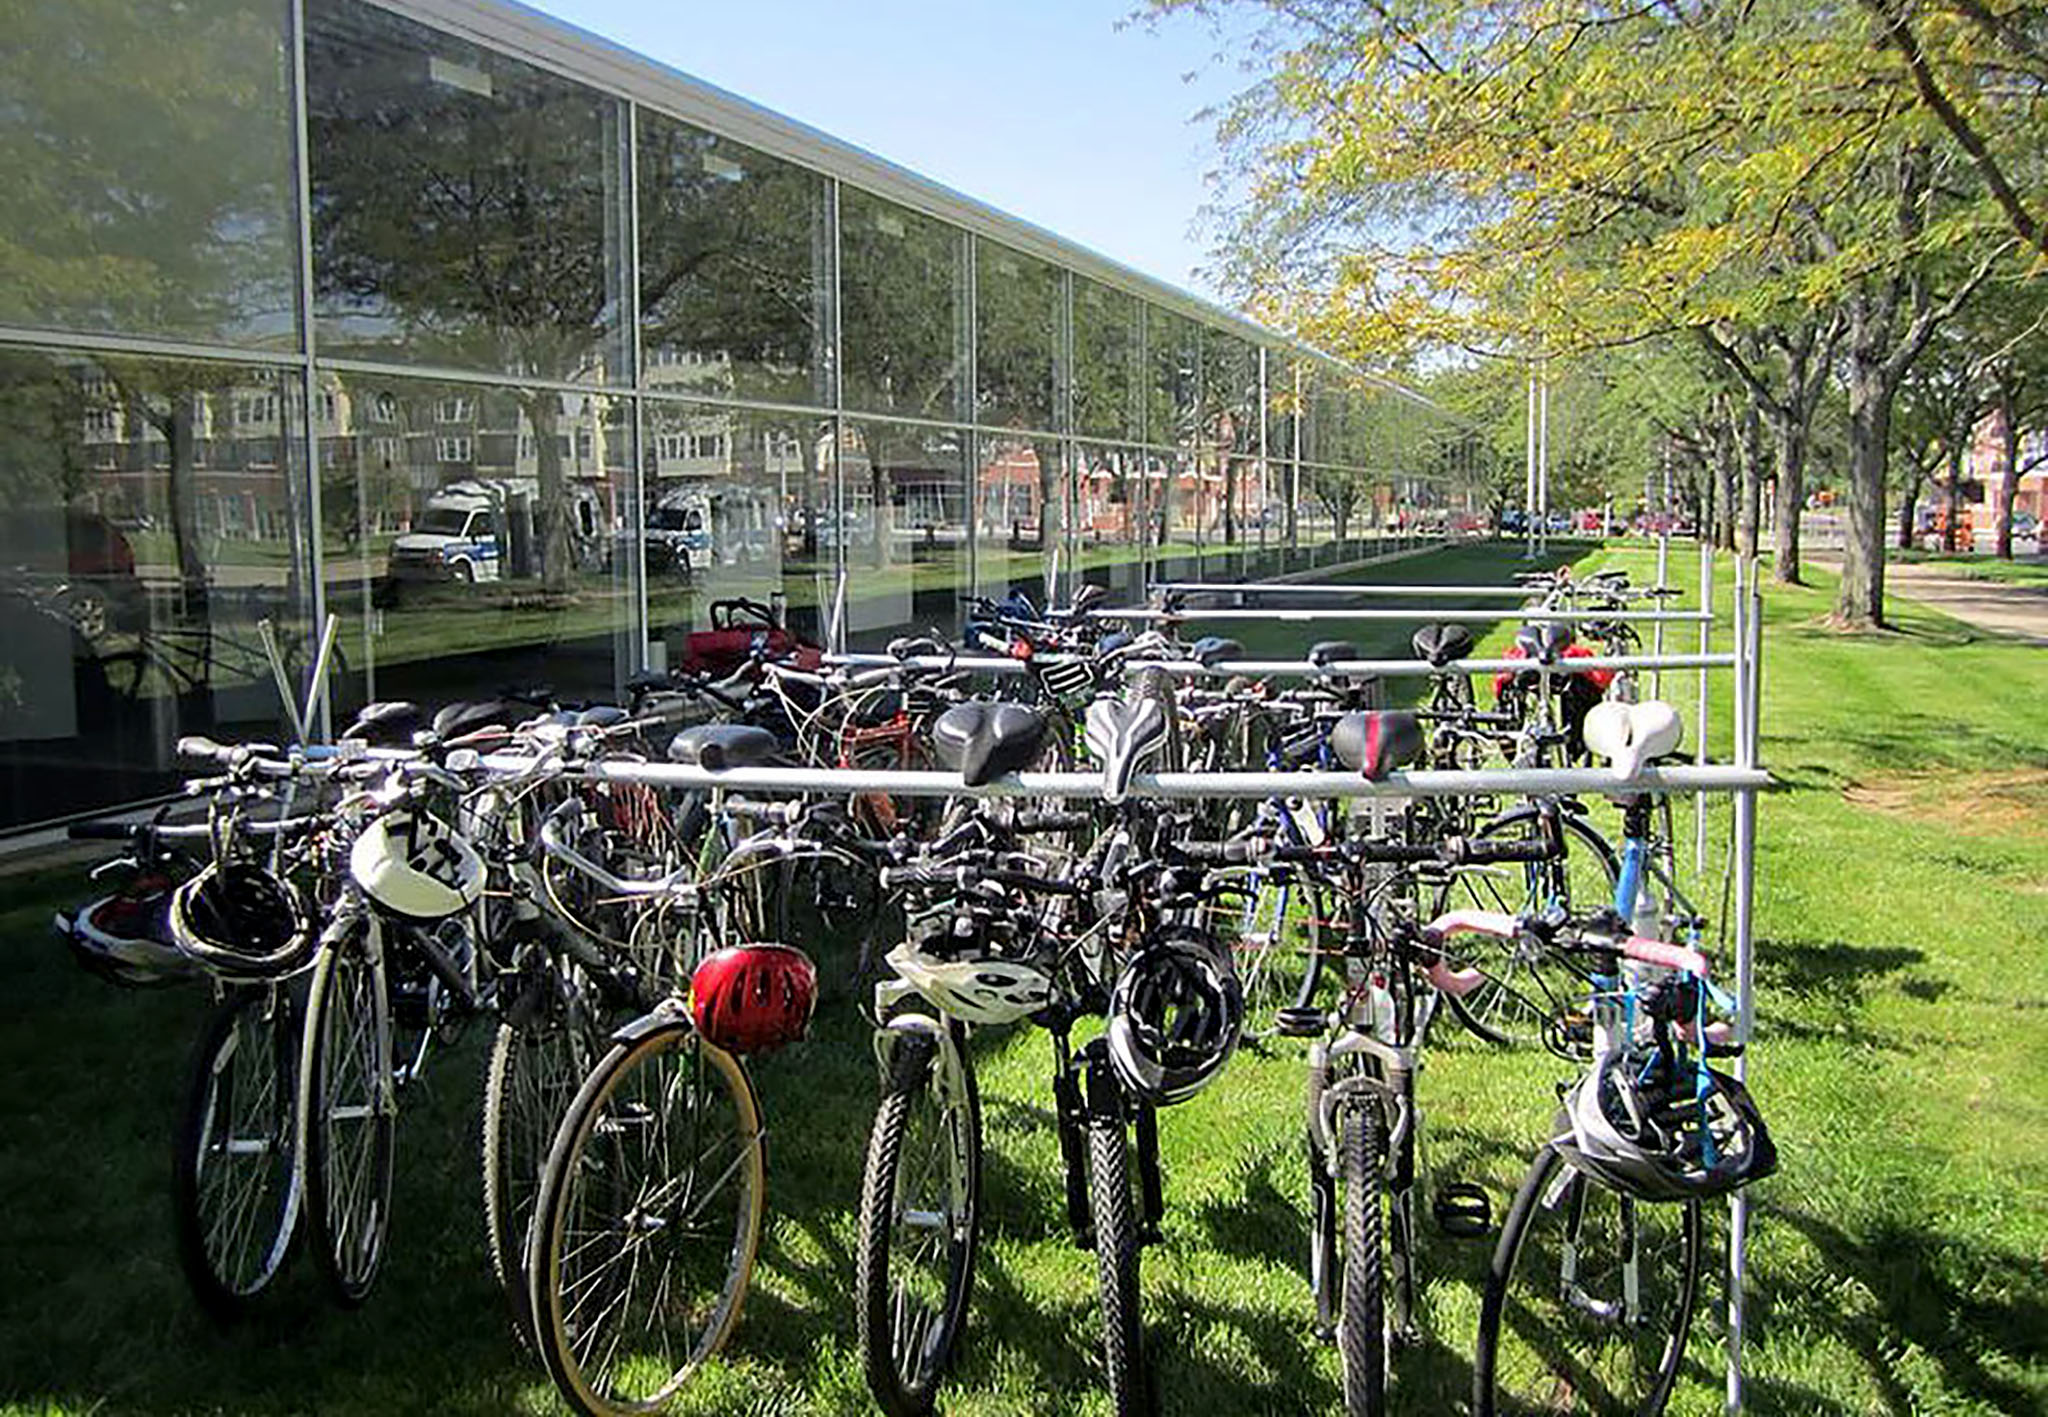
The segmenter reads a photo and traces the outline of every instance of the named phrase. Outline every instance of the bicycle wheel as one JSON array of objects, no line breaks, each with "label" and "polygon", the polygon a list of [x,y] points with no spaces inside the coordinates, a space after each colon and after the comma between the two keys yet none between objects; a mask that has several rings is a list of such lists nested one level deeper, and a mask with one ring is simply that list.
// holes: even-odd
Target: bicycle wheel
[{"label": "bicycle wheel", "polygon": [[[896,1035],[889,1079],[871,1136],[862,1187],[857,1268],[861,1344],[869,1387],[878,1405],[892,1417],[922,1417],[932,1411],[937,1386],[947,1369],[966,1318],[978,1245],[981,1133],[978,1094],[972,1070],[963,1052],[957,1089],[944,1075],[936,1040],[921,1031]],[[952,1024],[956,1049],[964,1045],[964,1029]]]},{"label": "bicycle wheel", "polygon": [[538,1348],[557,1387],[577,1410],[590,1414],[643,1413],[660,1409],[725,1342],[740,1314],[760,1240],[765,1182],[760,1115],[751,1083],[736,1058],[707,1045],[678,1013],[638,1029],[637,1036],[612,1048],[581,1086],[555,1138],[540,1190],[528,1270]]},{"label": "bicycle wheel", "polygon": [[592,1014],[592,1004],[569,980],[551,972],[537,977],[531,988],[548,991],[552,998],[532,1000],[528,1024],[500,1023],[487,1059],[482,1114],[482,1191],[487,1243],[494,1275],[506,1295],[516,1337],[530,1349],[535,1342],[525,1262],[545,1164],[561,1121],[594,1063],[607,1046],[601,1022]]},{"label": "bicycle wheel", "polygon": [[202,1030],[173,1157],[172,1195],[179,1261],[201,1307],[222,1320],[239,1316],[282,1270],[291,1255],[303,1198],[296,1150],[297,1056],[300,1043],[299,1012],[288,989],[274,988],[232,992],[217,1006]]},{"label": "bicycle wheel", "polygon": [[1572,1168],[1554,1147],[1539,1152],[1514,1201],[1495,1251],[1484,1297],[1475,1363],[1474,1410],[1477,1417],[1567,1410],[1644,1417],[1661,1413],[1669,1398],[1689,1336],[1701,1264],[1701,1208],[1697,1202],[1645,1204],[1621,1195]]},{"label": "bicycle wheel", "polygon": [[367,922],[359,918],[345,924],[324,946],[314,969],[308,1001],[300,1104],[304,1129],[307,1199],[316,1251],[334,1296],[346,1306],[357,1306],[367,1298],[383,1259],[389,1227],[395,1111],[391,1024],[383,958]]},{"label": "bicycle wheel", "polygon": [[1386,1411],[1386,1384],[1389,1351],[1384,1288],[1383,1224],[1384,1132],[1377,1106],[1369,1102],[1343,1108],[1339,1143],[1343,1174],[1345,1216],[1339,1337],[1343,1368],[1346,1410],[1350,1417],[1378,1417]]},{"label": "bicycle wheel", "polygon": [[1245,1003],[1246,1035],[1256,1038],[1273,1034],[1278,1011],[1296,1003],[1313,988],[1312,975],[1320,968],[1321,927],[1324,905],[1321,890],[1297,878],[1262,876],[1247,897],[1234,929],[1233,956]]},{"label": "bicycle wheel", "polygon": [[1088,1125],[1091,1203],[1104,1334],[1104,1353],[1112,1411],[1119,1417],[1133,1417],[1150,1412],[1141,1331],[1138,1241],[1125,1129],[1121,1116],[1091,1115]]},{"label": "bicycle wheel", "polygon": [[[1584,1002],[1584,980],[1543,946],[1530,940],[1461,936],[1459,962],[1481,971],[1486,981],[1467,995],[1444,994],[1449,1008],[1467,1030],[1490,1043],[1516,1045],[1541,1044],[1546,1022]],[[1618,868],[1615,852],[1603,836],[1582,819],[1565,812],[1558,821],[1566,848],[1562,859],[1516,866],[1474,866],[1455,869],[1437,890],[1434,911],[1439,915],[1454,909],[1475,909],[1512,915],[1535,914],[1556,907],[1581,914],[1612,903]],[[1505,841],[1532,839],[1541,829],[1536,808],[1524,806],[1499,815],[1478,829],[1476,836]]]}]

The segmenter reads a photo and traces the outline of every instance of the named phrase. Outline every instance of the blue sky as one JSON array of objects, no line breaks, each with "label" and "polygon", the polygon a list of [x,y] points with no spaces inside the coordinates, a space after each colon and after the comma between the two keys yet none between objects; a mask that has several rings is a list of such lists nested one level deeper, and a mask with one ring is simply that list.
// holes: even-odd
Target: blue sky
[{"label": "blue sky", "polygon": [[1159,278],[1213,295],[1194,270],[1205,261],[1204,243],[1192,229],[1206,195],[1204,176],[1216,163],[1211,124],[1193,117],[1243,82],[1206,21],[1193,17],[1118,27],[1136,0],[700,0],[528,0],[539,9],[863,148]]}]

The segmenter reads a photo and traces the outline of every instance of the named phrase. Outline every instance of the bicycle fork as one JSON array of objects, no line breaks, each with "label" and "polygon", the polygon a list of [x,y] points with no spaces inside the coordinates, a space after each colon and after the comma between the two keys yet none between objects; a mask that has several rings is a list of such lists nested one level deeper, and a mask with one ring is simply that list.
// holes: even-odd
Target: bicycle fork
[{"label": "bicycle fork", "polygon": [[1058,1134],[1063,1166],[1069,1222],[1077,1248],[1092,1249],[1096,1240],[1090,1199],[1086,1129],[1095,1118],[1108,1118],[1134,1124],[1139,1194],[1137,1238],[1140,1245],[1158,1244],[1164,1209],[1162,1172],[1160,1168],[1156,1108],[1129,1099],[1111,1069],[1102,1040],[1092,1040],[1078,1056],[1072,1053],[1067,1032],[1053,1033],[1056,1065],[1054,1084]]},{"label": "bicycle fork", "polygon": [[[1369,1105],[1391,1120],[1369,1184],[1384,1186],[1388,1199],[1388,1258],[1391,1298],[1389,1317],[1393,1332],[1404,1339],[1413,1336],[1415,1226],[1413,1206],[1419,1113],[1414,1104],[1414,1050],[1398,1047],[1361,1032],[1348,1031],[1329,1044],[1318,1039],[1310,1051],[1311,1285],[1316,1300],[1318,1333],[1326,1342],[1335,1338],[1340,1280],[1338,1244],[1341,1222],[1339,1184],[1343,1111]],[[1379,1256],[1342,1256],[1342,1263],[1378,1263]]]}]

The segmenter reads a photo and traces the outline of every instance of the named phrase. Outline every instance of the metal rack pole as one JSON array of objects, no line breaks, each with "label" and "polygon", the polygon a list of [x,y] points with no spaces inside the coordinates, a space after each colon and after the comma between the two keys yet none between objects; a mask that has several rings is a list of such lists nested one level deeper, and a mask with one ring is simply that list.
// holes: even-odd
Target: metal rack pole
[{"label": "metal rack pole", "polygon": [[[1696,721],[1695,762],[1703,766],[1707,760],[1710,719],[1710,688],[1708,666],[1702,663],[1699,669]],[[1710,538],[1700,542],[1699,571],[1699,608],[1711,612],[1713,608],[1713,592],[1715,550]],[[1704,797],[1695,798],[1695,877],[1703,877],[1706,870],[1707,811]],[[1711,619],[1700,622],[1698,651],[1703,660],[1711,651],[1712,625]]]},{"label": "metal rack pole", "polygon": [[1633,611],[1514,608],[1430,610],[1395,608],[1288,608],[1256,609],[1241,607],[1169,610],[1147,606],[1089,610],[1088,619],[1124,622],[1251,621],[1262,623],[1335,621],[1342,622],[1387,621],[1491,624],[1507,617],[1536,622],[1578,623],[1587,622],[1656,624],[1697,623],[1704,617],[1696,611]]},{"label": "metal rack pole", "polygon": [[[1659,533],[1656,584],[1660,587],[1668,585],[1669,567],[1669,533],[1665,531]],[[1664,622],[1657,622],[1653,631],[1652,654],[1658,656],[1663,654],[1665,645]],[[1652,671],[1652,698],[1663,699],[1662,670]]]},{"label": "metal rack pole", "polygon": [[[1757,796],[1753,789],[1738,789],[1734,796],[1735,870],[1735,977],[1738,1035],[1746,1046],[1734,1062],[1735,1077],[1747,1083],[1749,1046],[1754,1042],[1754,899]],[[1760,698],[1761,592],[1755,563],[1744,569],[1738,560],[1738,575],[1744,585],[1737,598],[1743,616],[1738,638],[1738,702],[1740,727],[1734,740],[1737,768],[1754,770],[1758,754]],[[1727,1360],[1726,1411],[1738,1415],[1744,1403],[1745,1282],[1750,1209],[1746,1192],[1738,1191],[1731,1197],[1727,1290]]]},{"label": "metal rack pole", "polygon": [[[1320,664],[1304,660],[1226,660],[1205,664],[1191,660],[1132,659],[1125,664],[1126,671],[1156,671],[1183,678],[1280,677],[1315,678],[1370,676],[1389,678],[1521,672],[1558,676],[1595,670],[1667,670],[1731,668],[1737,662],[1733,652],[1691,654],[1578,657],[1552,665],[1502,658],[1462,659],[1439,666],[1419,659],[1330,661]],[[1005,656],[929,655],[898,658],[882,653],[825,654],[825,665],[865,669],[901,667],[945,673],[962,672],[1014,677],[1029,672],[1034,665],[1089,661],[1086,656],[1044,656],[1029,663]]]}]

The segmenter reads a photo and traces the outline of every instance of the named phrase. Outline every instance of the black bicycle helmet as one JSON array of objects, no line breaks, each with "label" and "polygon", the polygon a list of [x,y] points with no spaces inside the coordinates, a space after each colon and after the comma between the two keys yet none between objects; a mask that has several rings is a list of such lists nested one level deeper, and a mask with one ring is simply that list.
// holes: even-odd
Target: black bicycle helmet
[{"label": "black bicycle helmet", "polygon": [[172,899],[170,918],[172,936],[179,949],[218,975],[242,979],[271,979],[293,972],[311,957],[316,940],[296,891],[272,872],[250,863],[231,863],[225,866],[210,864],[180,887]]},{"label": "black bicycle helmet", "polygon": [[1619,1191],[1645,1201],[1706,1200],[1724,1195],[1776,1171],[1777,1153],[1758,1108],[1742,1083],[1717,1071],[1686,1068],[1667,1078],[1640,1079],[1641,1056],[1622,1052],[1585,1075],[1565,1097],[1557,1145],[1568,1162]]},{"label": "black bicycle helmet", "polygon": [[1157,935],[1126,963],[1111,993],[1107,1034],[1108,1055],[1119,1079],[1134,1095],[1155,1105],[1169,1105],[1192,1097],[1219,1074],[1239,1044],[1245,1020],[1241,987],[1211,939],[1197,931],[1183,930]]}]

